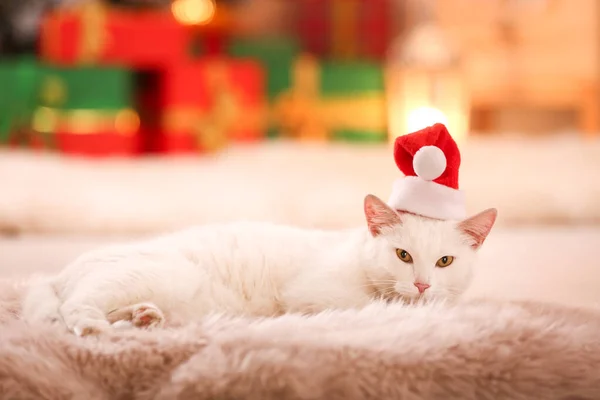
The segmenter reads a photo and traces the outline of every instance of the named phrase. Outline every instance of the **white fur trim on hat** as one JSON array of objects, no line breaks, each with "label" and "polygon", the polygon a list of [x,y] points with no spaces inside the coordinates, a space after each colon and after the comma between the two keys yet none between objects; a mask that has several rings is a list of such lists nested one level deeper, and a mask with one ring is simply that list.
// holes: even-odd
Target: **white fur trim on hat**
[{"label": "white fur trim on hat", "polygon": [[392,193],[388,202],[389,206],[400,211],[405,211],[431,218],[446,220],[463,220],[466,216],[466,205],[464,193],[459,190],[414,176],[408,176],[396,180],[393,186]]}]

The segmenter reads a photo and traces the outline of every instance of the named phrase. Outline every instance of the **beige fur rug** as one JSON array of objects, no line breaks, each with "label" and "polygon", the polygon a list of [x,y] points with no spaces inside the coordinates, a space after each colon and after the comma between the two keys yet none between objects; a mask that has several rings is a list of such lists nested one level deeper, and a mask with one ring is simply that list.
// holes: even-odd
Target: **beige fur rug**
[{"label": "beige fur rug", "polygon": [[0,399],[71,399],[75,400],[134,399],[245,399],[249,400],[372,399],[571,399],[600,399],[600,311],[571,309],[548,305],[471,300],[456,306],[435,305],[415,308],[375,304],[361,311],[331,312],[310,317],[292,316],[261,320],[209,318],[201,323],[178,329],[153,332],[135,331],[97,338],[80,338],[43,326],[28,326],[17,318],[22,284],[0,285]]}]

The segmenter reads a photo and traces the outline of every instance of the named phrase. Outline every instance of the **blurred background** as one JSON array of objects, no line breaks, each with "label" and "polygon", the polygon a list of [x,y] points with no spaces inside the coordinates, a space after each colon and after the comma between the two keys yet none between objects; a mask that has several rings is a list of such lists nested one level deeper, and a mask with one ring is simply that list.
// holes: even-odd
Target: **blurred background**
[{"label": "blurred background", "polygon": [[107,243],[199,224],[243,219],[264,220],[327,229],[346,228],[363,224],[362,200],[370,192],[386,200],[399,173],[393,162],[391,144],[396,137],[438,122],[445,123],[463,151],[460,185],[465,190],[470,215],[490,207],[499,208],[499,219],[484,249],[472,295],[537,299],[584,305],[600,304],[600,263],[594,252],[600,241],[600,0],[211,0],[1,0],[0,9],[0,277],[54,272],[83,251]]}]

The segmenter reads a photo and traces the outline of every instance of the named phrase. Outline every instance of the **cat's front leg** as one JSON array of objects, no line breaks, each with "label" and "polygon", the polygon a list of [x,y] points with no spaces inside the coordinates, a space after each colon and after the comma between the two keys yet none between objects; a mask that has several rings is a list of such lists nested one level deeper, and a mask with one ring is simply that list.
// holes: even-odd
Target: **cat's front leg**
[{"label": "cat's front leg", "polygon": [[287,312],[298,313],[318,313],[328,309],[343,309],[362,308],[372,300],[364,291],[361,286],[341,280],[336,281],[327,277],[315,277],[308,276],[293,282],[282,292],[281,299]]},{"label": "cat's front leg", "polygon": [[82,302],[75,299],[69,299],[61,306],[59,310],[68,329],[78,336],[84,336],[97,335],[103,333],[112,329],[111,325],[106,318],[102,310],[92,304]]}]

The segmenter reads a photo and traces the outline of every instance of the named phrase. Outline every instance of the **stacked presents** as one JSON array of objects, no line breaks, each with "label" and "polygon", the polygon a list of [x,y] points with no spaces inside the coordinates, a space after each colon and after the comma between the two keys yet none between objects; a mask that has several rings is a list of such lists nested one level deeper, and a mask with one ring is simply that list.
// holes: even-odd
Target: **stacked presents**
[{"label": "stacked presents", "polygon": [[[279,137],[314,140],[386,141],[386,129],[383,60],[389,39],[387,31],[390,0],[295,0],[295,34],[268,38],[236,34],[235,18],[227,18],[228,9],[210,0],[175,0],[169,9],[125,9],[95,1],[86,1],[70,8],[52,10],[41,23],[38,57],[0,62],[0,81],[10,89],[0,94],[0,142],[55,149],[65,153],[87,155],[131,155],[149,153],[212,152],[232,142],[250,142]],[[202,24],[203,15],[212,21]]]}]

